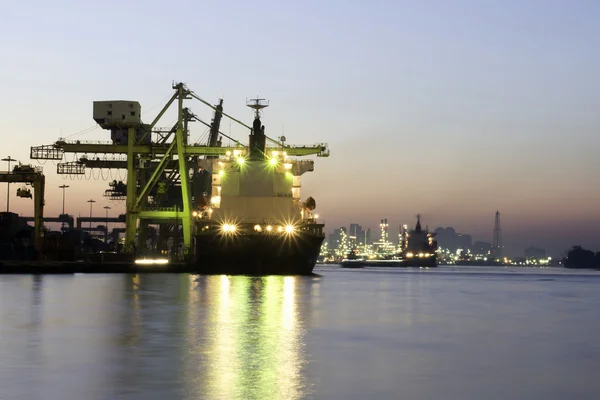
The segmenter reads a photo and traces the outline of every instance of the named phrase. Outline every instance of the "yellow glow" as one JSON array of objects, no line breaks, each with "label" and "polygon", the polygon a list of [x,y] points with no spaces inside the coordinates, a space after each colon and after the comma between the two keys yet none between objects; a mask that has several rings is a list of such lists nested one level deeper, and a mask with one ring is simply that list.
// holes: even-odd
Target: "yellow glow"
[{"label": "yellow glow", "polygon": [[278,226],[277,229],[278,232],[283,232],[284,228],[282,226]]},{"label": "yellow glow", "polygon": [[279,154],[279,152],[277,151],[272,151],[272,155],[273,157],[277,157]]},{"label": "yellow glow", "polygon": [[292,168],[292,164],[290,163],[285,163],[284,166],[285,169],[290,169]]},{"label": "yellow glow", "polygon": [[135,262],[135,264],[149,265],[153,265],[157,264],[161,265],[168,264],[168,259],[136,259]]},{"label": "yellow glow", "polygon": [[270,232],[271,230],[272,232],[273,227],[270,225],[269,224],[266,228],[266,230]]},{"label": "yellow glow", "polygon": [[227,233],[235,233],[237,229],[237,226],[233,224],[225,223],[221,226],[221,228],[222,232]]},{"label": "yellow glow", "polygon": [[225,173],[225,171],[221,169],[220,171],[219,169],[219,175],[222,177]]},{"label": "yellow glow", "polygon": [[262,230],[261,226],[257,224],[257,225],[254,226],[254,230],[258,231],[258,232],[262,231]]},{"label": "yellow glow", "polygon": [[405,255],[409,258],[411,258],[415,255],[414,254],[409,252],[410,253],[408,253]]},{"label": "yellow glow", "polygon": [[211,199],[211,203],[215,204],[219,204],[221,199],[220,196],[213,196]]},{"label": "yellow glow", "polygon": [[195,211],[193,211],[192,214],[193,217],[197,217],[198,215],[199,214]]},{"label": "yellow glow", "polygon": [[419,253],[419,257],[423,257],[425,255],[423,253]]},{"label": "yellow glow", "polygon": [[238,156],[237,161],[239,165],[243,165],[245,163],[245,159],[243,157],[239,157]]},{"label": "yellow glow", "polygon": [[293,233],[295,231],[295,227],[292,225],[287,225],[285,228],[286,233]]},{"label": "yellow glow", "polygon": [[276,158],[270,158],[269,161],[270,165],[275,166],[277,165],[278,161]]},{"label": "yellow glow", "polygon": [[287,178],[291,178],[293,177],[292,173],[288,171],[288,172],[285,173],[285,174]]}]

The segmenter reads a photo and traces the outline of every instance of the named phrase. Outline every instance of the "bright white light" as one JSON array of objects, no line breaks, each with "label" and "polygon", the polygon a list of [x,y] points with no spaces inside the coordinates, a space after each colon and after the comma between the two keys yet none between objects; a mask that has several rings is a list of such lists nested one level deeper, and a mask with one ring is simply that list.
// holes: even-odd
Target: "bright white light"
[{"label": "bright white light", "polygon": [[254,230],[259,232],[263,230],[262,229],[261,226],[257,224],[257,225],[254,226]]},{"label": "bright white light", "polygon": [[243,165],[245,163],[245,159],[243,157],[239,157],[238,156],[237,161],[239,165]]},{"label": "bright white light", "polygon": [[163,264],[168,264],[168,259],[136,259],[135,262],[135,264],[151,265],[156,264],[165,265]]},{"label": "bright white light", "polygon": [[270,225],[269,225],[266,227],[267,231],[270,231],[268,232],[272,231],[273,227]]},{"label": "bright white light", "polygon": [[228,233],[232,233],[236,232],[237,229],[236,225],[226,223],[221,226],[221,230],[224,232]]},{"label": "bright white light", "polygon": [[285,228],[286,233],[293,233],[295,229],[294,226],[291,225],[287,225]]}]

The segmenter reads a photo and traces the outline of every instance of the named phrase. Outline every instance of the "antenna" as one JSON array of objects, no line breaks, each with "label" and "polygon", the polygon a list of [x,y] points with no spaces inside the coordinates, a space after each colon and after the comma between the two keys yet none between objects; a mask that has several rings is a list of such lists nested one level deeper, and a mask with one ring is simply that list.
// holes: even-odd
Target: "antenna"
[{"label": "antenna", "polygon": [[495,258],[500,259],[502,258],[502,238],[500,222],[500,215],[499,211],[496,211],[495,218],[494,230],[493,235],[493,249]]},{"label": "antenna", "polygon": [[258,98],[258,95],[257,98],[252,99],[248,99],[246,100],[247,106],[254,109],[255,111],[255,117],[258,118],[260,117],[260,110],[269,106],[269,101],[263,98]]}]

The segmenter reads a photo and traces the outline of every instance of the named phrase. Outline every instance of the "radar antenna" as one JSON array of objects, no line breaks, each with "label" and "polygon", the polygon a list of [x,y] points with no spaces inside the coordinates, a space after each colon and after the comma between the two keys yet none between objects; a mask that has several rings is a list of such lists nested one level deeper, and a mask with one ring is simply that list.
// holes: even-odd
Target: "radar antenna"
[{"label": "radar antenna", "polygon": [[255,111],[255,118],[259,118],[260,116],[260,110],[269,106],[269,101],[265,99],[258,98],[258,95],[257,98],[251,99],[247,99],[247,106],[254,109]]}]

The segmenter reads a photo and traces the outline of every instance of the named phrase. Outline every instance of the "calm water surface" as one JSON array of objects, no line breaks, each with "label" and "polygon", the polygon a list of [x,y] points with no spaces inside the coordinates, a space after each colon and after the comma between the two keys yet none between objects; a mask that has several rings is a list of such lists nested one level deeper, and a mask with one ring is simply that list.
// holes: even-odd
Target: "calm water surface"
[{"label": "calm water surface", "polygon": [[600,399],[600,273],[565,271],[561,269],[461,268],[440,267],[436,270],[346,270],[335,267],[317,267],[317,277],[246,277],[163,275],[0,276],[0,399],[285,399],[308,398],[377,399]]}]

